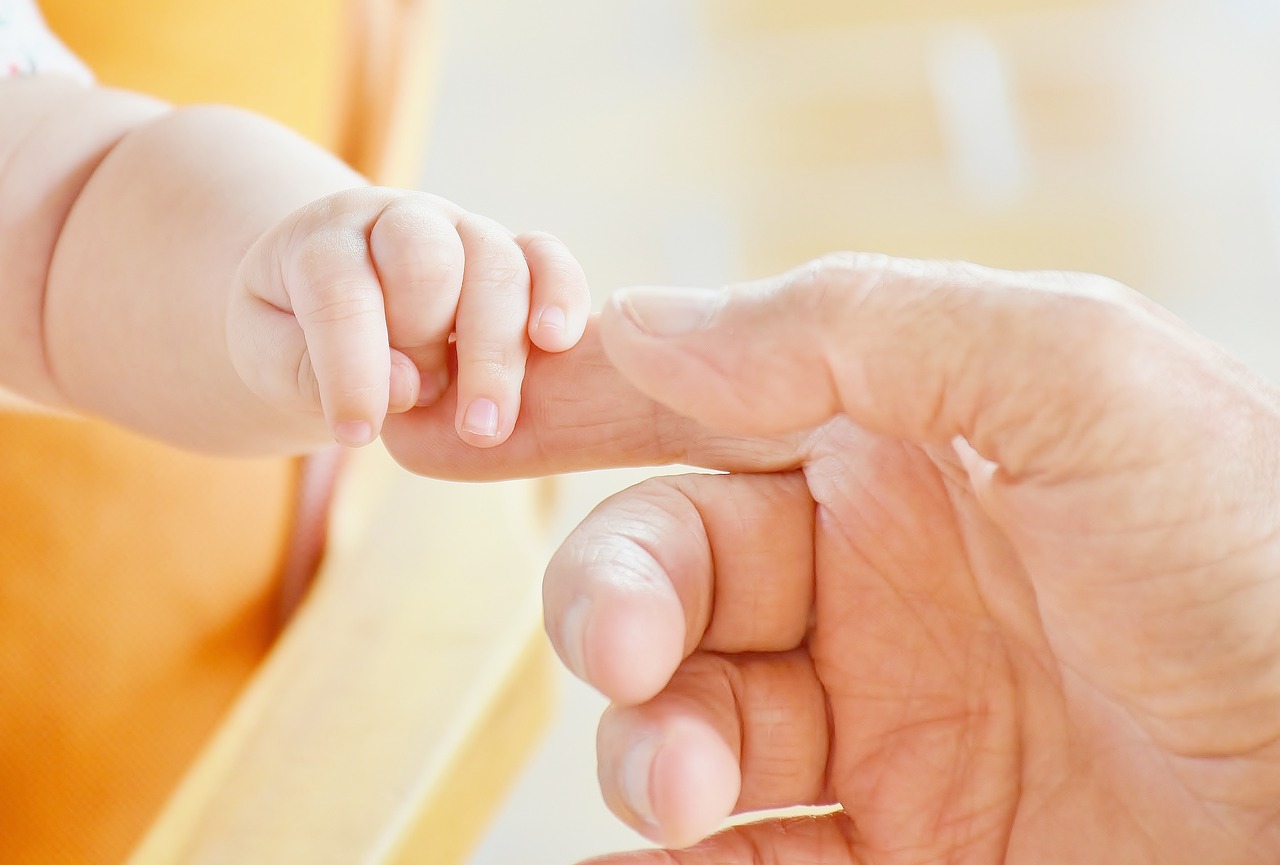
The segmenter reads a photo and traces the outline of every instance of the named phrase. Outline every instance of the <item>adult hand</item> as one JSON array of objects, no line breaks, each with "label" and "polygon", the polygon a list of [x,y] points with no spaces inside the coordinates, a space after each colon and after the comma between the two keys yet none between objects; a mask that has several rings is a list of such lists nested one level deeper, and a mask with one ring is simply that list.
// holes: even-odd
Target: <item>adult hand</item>
[{"label": "adult hand", "polygon": [[[589,385],[539,383],[566,419],[530,412],[497,472],[664,458],[704,462],[739,472],[650,480],[603,503],[562,547],[548,570],[545,593],[549,631],[565,663],[614,701],[598,737],[602,789],[615,812],[654,840],[677,848],[696,842],[731,814],[800,804],[842,806],[826,816],[740,825],[683,852],[646,852],[601,861],[673,865],[1000,863],[1273,863],[1280,857],[1280,402],[1275,391],[1155,306],[1102,278],[836,256],[770,281],[715,292],[621,292],[605,311],[599,336],[615,368],[647,396],[691,419],[685,426],[620,384],[613,370],[573,368]],[[406,462],[441,459],[418,449]]]}]

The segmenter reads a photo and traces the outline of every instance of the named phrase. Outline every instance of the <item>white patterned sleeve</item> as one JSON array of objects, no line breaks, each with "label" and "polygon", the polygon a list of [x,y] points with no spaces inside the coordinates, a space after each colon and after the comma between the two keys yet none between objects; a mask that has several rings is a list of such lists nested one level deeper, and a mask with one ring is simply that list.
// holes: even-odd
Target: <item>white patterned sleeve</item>
[{"label": "white patterned sleeve", "polygon": [[50,32],[34,0],[0,0],[0,79],[44,73],[68,75],[86,83],[94,79],[87,67]]}]

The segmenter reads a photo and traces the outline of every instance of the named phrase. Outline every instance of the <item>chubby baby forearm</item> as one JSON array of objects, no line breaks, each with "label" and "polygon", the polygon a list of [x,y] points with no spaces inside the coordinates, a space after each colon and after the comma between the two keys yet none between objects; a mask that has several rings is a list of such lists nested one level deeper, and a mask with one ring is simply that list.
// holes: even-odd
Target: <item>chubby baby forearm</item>
[{"label": "chubby baby forearm", "polygon": [[[14,150],[0,187],[0,205],[38,201],[40,211],[20,226],[5,226],[6,259],[24,261],[22,277],[4,288],[4,303],[23,324],[0,353],[0,383],[21,397],[53,408],[91,414],[181,446],[238,453],[296,452],[330,442],[322,417],[282,411],[252,395],[232,368],[226,345],[226,313],[234,276],[249,246],[291,212],[334,191],[365,184],[361,177],[332,156],[272,122],[232,108],[198,107],[173,110],[146,98],[102,89],[30,81],[5,83],[0,92],[44,87],[46,107]],[[65,150],[60,159],[49,159],[50,148]]]},{"label": "chubby baby forearm", "polygon": [[27,407],[68,410],[49,372],[44,343],[43,311],[49,266],[67,216],[90,176],[120,138],[166,110],[160,103],[132,94],[87,88],[66,78],[45,77],[0,81],[0,162],[0,309],[0,405],[17,396]]},{"label": "chubby baby forearm", "polygon": [[[365,184],[362,178],[329,154],[268,120],[230,108],[200,107],[171,111],[133,130],[120,141],[85,185],[63,228],[49,271],[44,323],[51,371],[63,395],[77,407],[153,436],[191,447],[254,453],[303,450],[330,442],[322,416],[283,411],[253,396],[236,373],[227,352],[226,315],[234,277],[249,247],[290,213],[334,191]],[[102,353],[85,351],[92,343]]]},{"label": "chubby baby forearm", "polygon": [[303,453],[334,442],[360,447],[378,437],[387,415],[432,405],[452,393],[454,431],[477,448],[499,446],[513,433],[519,414],[526,360],[532,350],[560,352],[576,344],[586,327],[591,303],[584,273],[562,242],[541,232],[521,234],[425,192],[374,188],[334,157],[271,121],[239,110],[215,107],[169,108],[141,97],[98,89],[73,91],[35,80],[0,85],[0,116],[14,117],[24,87],[51,88],[27,105],[26,130],[7,149],[0,133],[0,215],[0,251],[24,263],[19,275],[0,286],[0,388],[51,409],[92,415],[182,447],[239,455]]}]

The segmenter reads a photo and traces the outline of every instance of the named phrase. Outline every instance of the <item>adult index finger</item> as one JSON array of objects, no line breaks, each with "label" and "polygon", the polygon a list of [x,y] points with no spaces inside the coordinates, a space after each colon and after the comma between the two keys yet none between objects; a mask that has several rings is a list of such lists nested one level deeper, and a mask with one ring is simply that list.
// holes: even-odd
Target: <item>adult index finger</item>
[{"label": "adult index finger", "polygon": [[618,372],[603,353],[594,316],[577,347],[559,354],[537,352],[530,356],[522,394],[523,408],[510,439],[497,447],[481,450],[461,441],[454,430],[457,395],[455,386],[436,404],[386,419],[382,439],[393,457],[409,470],[433,477],[458,480],[493,480],[608,468],[681,464],[726,471],[774,471],[795,468],[802,460],[807,434],[803,432],[764,436],[730,434],[691,420],[643,395]]}]

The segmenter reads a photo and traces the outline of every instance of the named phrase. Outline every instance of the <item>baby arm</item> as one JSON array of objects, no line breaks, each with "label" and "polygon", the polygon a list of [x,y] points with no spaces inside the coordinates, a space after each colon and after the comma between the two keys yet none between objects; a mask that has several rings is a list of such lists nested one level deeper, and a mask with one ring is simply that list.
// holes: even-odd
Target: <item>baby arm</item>
[{"label": "baby arm", "polygon": [[555,352],[574,345],[585,324],[589,302],[581,270],[563,246],[546,235],[515,237],[498,225],[425,194],[375,189],[336,159],[270,121],[235,109],[203,107],[174,110],[142,96],[37,75],[0,84],[0,259],[7,263],[0,275],[0,388],[26,402],[58,410],[91,413],[182,446],[231,453],[294,453],[339,441],[360,445],[377,434],[385,414],[439,397],[452,333],[457,333],[458,432],[475,445],[505,441],[515,422],[528,345]]}]

